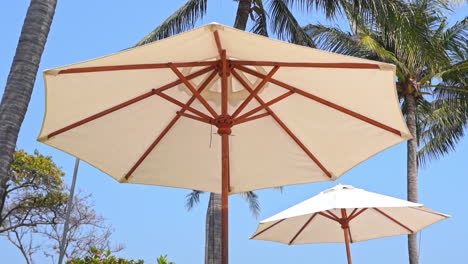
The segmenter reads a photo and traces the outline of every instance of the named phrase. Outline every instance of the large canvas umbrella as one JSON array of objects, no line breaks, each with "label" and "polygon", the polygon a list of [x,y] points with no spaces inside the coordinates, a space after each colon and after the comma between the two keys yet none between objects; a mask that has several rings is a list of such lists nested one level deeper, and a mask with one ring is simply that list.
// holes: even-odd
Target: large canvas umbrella
[{"label": "large canvas umbrella", "polygon": [[[395,87],[395,69],[393,65],[336,54],[286,43],[216,24],[211,24],[150,44],[97,59],[45,71],[46,93],[46,113],[39,140],[78,157],[123,183],[150,184],[222,193],[223,213],[223,262],[227,263],[227,227],[228,195],[258,189],[295,184],[334,180],[353,167],[379,152],[411,137],[401,113]],[[219,135],[213,135],[213,126]]]},{"label": "large canvas umbrella", "polygon": [[348,263],[352,263],[350,247],[350,243],[391,236],[408,234],[412,234],[432,224],[450,217],[431,210],[419,204],[359,189],[349,185],[338,185],[311,198],[262,221],[251,239],[275,241],[289,245],[319,243],[346,243]]}]

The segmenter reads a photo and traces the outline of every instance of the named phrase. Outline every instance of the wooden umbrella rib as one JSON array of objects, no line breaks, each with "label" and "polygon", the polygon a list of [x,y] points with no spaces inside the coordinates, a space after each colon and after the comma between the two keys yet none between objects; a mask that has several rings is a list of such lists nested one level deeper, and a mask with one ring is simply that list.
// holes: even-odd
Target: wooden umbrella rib
[{"label": "wooden umbrella rib", "polygon": [[[177,113],[174,117],[164,129],[143,154],[126,174],[124,179],[128,180],[134,172],[159,143],[179,119],[190,105],[195,101],[196,97],[197,96],[193,95],[187,102],[183,108],[179,111]],[[216,75],[217,71],[215,70],[203,83],[197,91],[202,92]]]},{"label": "wooden umbrella rib", "polygon": [[49,139],[55,136],[82,125],[99,118],[103,116],[107,115],[120,109],[140,101],[153,95],[155,94],[151,91],[150,91],[132,99],[124,102],[115,106],[88,117],[76,122],[57,130],[49,134],[48,134],[47,138]]},{"label": "wooden umbrella rib", "polygon": [[214,119],[207,120],[198,116],[193,115],[181,112],[177,112],[178,115],[191,119],[205,123],[206,123],[211,125],[213,120]]},{"label": "wooden umbrella rib", "polygon": [[353,243],[354,243],[354,241],[352,237],[351,229],[348,223],[348,229],[347,227],[349,238],[350,238],[350,242]]},{"label": "wooden umbrella rib", "polygon": [[267,107],[267,110],[275,121],[283,128],[286,132],[299,146],[315,163],[329,178],[333,178],[331,174],[324,166],[297,137],[281,120],[271,109]]},{"label": "wooden umbrella rib", "polygon": [[[89,67],[77,68],[72,68],[59,71],[58,74],[68,74],[80,73],[103,72],[110,71],[133,70],[156,69],[166,68],[170,68],[170,63],[154,63],[152,64],[142,64],[124,65],[102,66]],[[202,61],[198,62],[185,62],[171,63],[177,67],[192,67],[207,66],[211,66],[215,65],[219,63],[218,61]]]},{"label": "wooden umbrella rib", "polygon": [[250,94],[235,111],[232,115],[233,118],[236,118],[240,113],[249,103],[258,93],[268,82],[279,69],[279,66],[275,66],[262,80],[257,86]]},{"label": "wooden umbrella rib", "polygon": [[384,216],[400,226],[404,228],[412,234],[414,233],[414,231],[394,218],[390,216],[381,210],[377,208],[372,208]]},{"label": "wooden umbrella rib", "polygon": [[260,61],[250,61],[232,60],[229,62],[233,65],[250,66],[271,66],[292,67],[315,68],[328,68],[351,69],[380,69],[379,65],[375,64],[367,63],[319,63],[297,62],[282,62]]},{"label": "wooden umbrella rib", "polygon": [[348,227],[348,232],[351,243],[353,243],[354,242],[352,236],[351,229],[349,225],[350,225],[351,221],[364,212],[369,208],[363,208],[359,211],[358,212],[359,208],[355,208],[351,213],[346,219]]},{"label": "wooden umbrella rib", "polygon": [[187,87],[196,97],[200,102],[213,116],[213,118],[215,118],[219,115],[216,112],[209,104],[201,95],[184,75],[179,71],[175,65],[171,64],[170,67],[172,70]]},{"label": "wooden umbrella rib", "polygon": [[269,226],[263,230],[251,237],[250,239],[253,239],[266,231],[280,223],[284,221],[285,220],[287,219],[282,219],[277,222]]},{"label": "wooden umbrella rib", "polygon": [[[100,112],[78,121],[67,126],[57,130],[51,133],[47,136],[48,139],[55,136],[77,127],[99,118],[109,114],[125,107],[133,104],[149,97],[156,94],[159,90],[161,92],[173,87],[177,85],[182,83],[182,80],[177,80],[163,86],[157,89],[155,89],[136,97]],[[186,77],[188,79],[192,79],[204,74],[216,68],[215,66],[211,66],[200,70],[191,74]]]},{"label": "wooden umbrella rib", "polygon": [[327,213],[334,218],[336,219],[334,220],[339,220],[340,218],[332,212],[330,210],[326,210]]},{"label": "wooden umbrella rib", "polygon": [[132,176],[135,171],[141,164],[146,158],[165,136],[174,125],[179,119],[182,116],[180,115],[179,114],[175,116],[160,134],[157,138],[149,147],[144,153],[132,167],[127,173],[125,176],[126,181],[127,180]]},{"label": "wooden umbrella rib", "polygon": [[[190,80],[200,76],[209,72],[217,68],[215,67],[217,66],[209,66],[186,76],[185,78],[188,80]],[[179,79],[163,86],[155,90],[155,91],[159,91],[161,92],[180,84],[181,84],[184,82],[180,79]]]},{"label": "wooden umbrella rib", "polygon": [[[381,123],[377,121],[357,113],[346,108],[338,105],[329,101],[307,92],[272,78],[268,81],[270,82],[284,88],[295,92],[305,97],[332,108],[341,112],[368,123],[380,128],[386,130],[399,136],[402,135],[400,131],[396,129]],[[242,71],[250,74],[260,78],[264,78],[267,77],[263,74],[250,69],[246,67],[239,65],[233,66]]]},{"label": "wooden umbrella rib", "polygon": [[428,213],[440,216],[446,218],[450,217],[444,214],[432,211],[428,211],[421,209],[423,208],[413,207],[414,206],[408,208],[412,208],[412,209]]},{"label": "wooden umbrella rib", "polygon": [[294,91],[290,91],[273,99],[263,105],[259,106],[244,114],[236,118],[236,120],[242,121],[244,119],[248,118],[259,111],[260,111],[266,108],[267,107],[272,105],[288,97],[293,94],[294,94]]},{"label": "wooden umbrella rib", "polygon": [[318,212],[318,214],[329,219],[333,221],[338,222],[338,220],[333,217],[322,212]]},{"label": "wooden umbrella rib", "polygon": [[221,55],[220,53],[221,59],[221,88],[222,86],[221,93],[221,111],[223,116],[229,115],[228,114],[228,90],[227,92],[228,86],[228,82],[227,80],[228,72],[227,55],[226,50],[221,50]]},{"label": "wooden umbrella rib", "polygon": [[353,220],[354,219],[361,214],[367,210],[368,210],[368,208],[364,208],[362,209],[358,212],[355,214],[351,214],[348,219],[349,219],[349,221]]},{"label": "wooden umbrella rib", "polygon": [[239,119],[239,118],[235,120],[233,124],[236,125],[247,122],[251,121],[268,116],[271,114],[268,112],[260,114],[254,116],[246,117],[248,118]]},{"label": "wooden umbrella rib", "polygon": [[222,54],[222,50],[223,50],[218,30],[215,30],[213,33],[217,48],[220,55]]},{"label": "wooden umbrella rib", "polygon": [[348,217],[349,219],[355,214],[358,209],[359,208],[354,208],[350,215]]},{"label": "wooden umbrella rib", "polygon": [[318,213],[314,213],[305,223],[300,229],[289,242],[288,245],[291,245],[303,231],[310,223],[315,217],[317,214]]},{"label": "wooden umbrella rib", "polygon": [[201,118],[203,118],[207,120],[205,121],[210,121],[212,118],[209,116],[189,106],[185,106],[187,105],[170,96],[161,92],[156,92],[156,95],[160,96],[162,98],[172,103],[181,107],[186,107],[186,111],[187,110],[197,115]]},{"label": "wooden umbrella rib", "polygon": [[[332,176],[331,174],[324,166],[297,137],[268,106],[264,108],[266,109],[266,110],[272,117],[283,129],[295,142],[315,163],[330,179]],[[252,89],[240,76],[233,68],[231,72],[235,78],[239,81],[248,92],[253,93]],[[254,95],[255,99],[262,105],[264,105],[265,104],[263,100],[257,95]]]}]

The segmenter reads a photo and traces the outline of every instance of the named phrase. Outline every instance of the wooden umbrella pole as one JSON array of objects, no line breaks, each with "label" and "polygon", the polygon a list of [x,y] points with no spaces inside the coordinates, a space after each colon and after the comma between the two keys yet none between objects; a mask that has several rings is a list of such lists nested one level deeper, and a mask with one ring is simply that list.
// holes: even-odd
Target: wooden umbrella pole
[{"label": "wooden umbrella pole", "polygon": [[231,128],[233,124],[233,120],[228,113],[228,85],[227,78],[228,70],[226,50],[221,50],[221,69],[222,67],[221,76],[221,115],[216,117],[214,121],[216,126],[218,127],[218,133],[222,139],[222,246],[222,264],[228,264],[228,234],[229,230],[228,226],[228,213],[229,207],[228,205],[230,181],[229,177],[230,172],[229,159],[229,136],[231,133]]},{"label": "wooden umbrella pole", "polygon": [[343,228],[343,229],[345,240],[347,254],[348,264],[352,264],[352,260],[350,247],[349,234],[348,227]]},{"label": "wooden umbrella pole", "polygon": [[340,219],[341,221],[341,226],[343,230],[344,234],[345,241],[346,247],[347,256],[348,264],[352,264],[352,260],[350,247],[349,228],[349,223],[348,218],[346,213],[346,209],[341,209],[342,218]]},{"label": "wooden umbrella pole", "polygon": [[222,264],[228,264],[228,231],[229,233],[228,224],[228,215],[229,203],[228,205],[229,197],[229,134],[221,134],[222,140]]}]

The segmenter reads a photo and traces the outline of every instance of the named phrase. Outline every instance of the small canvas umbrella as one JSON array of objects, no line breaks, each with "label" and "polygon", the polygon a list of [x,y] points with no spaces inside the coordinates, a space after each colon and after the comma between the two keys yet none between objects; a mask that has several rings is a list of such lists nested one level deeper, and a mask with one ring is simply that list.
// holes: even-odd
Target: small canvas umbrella
[{"label": "small canvas umbrella", "polygon": [[[348,170],[372,156],[411,137],[401,112],[395,86],[395,65],[336,54],[282,42],[217,24],[211,24],[166,39],[97,59],[45,71],[46,93],[46,112],[39,141],[67,152],[96,167],[122,183],[148,184],[200,190],[222,194],[223,212],[223,263],[227,264],[227,229],[228,195],[252,190],[313,182],[335,180]],[[219,135],[212,135],[213,126]]]},{"label": "small canvas umbrella", "polygon": [[289,245],[319,243],[346,243],[348,263],[352,263],[350,247],[350,243],[390,236],[412,234],[434,223],[445,219],[450,216],[430,210],[420,204],[370,192],[347,185],[338,185],[275,215],[261,222],[251,239],[275,241]]}]

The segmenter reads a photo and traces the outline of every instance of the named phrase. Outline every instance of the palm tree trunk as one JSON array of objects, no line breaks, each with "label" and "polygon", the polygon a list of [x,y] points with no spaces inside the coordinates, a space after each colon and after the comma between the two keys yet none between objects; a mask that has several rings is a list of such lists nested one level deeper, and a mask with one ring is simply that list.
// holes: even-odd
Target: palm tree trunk
[{"label": "palm tree trunk", "polygon": [[[408,201],[414,202],[418,202],[418,164],[417,157],[418,145],[417,138],[416,115],[416,99],[414,95],[411,94],[406,96],[407,116],[407,124],[413,138],[408,141],[407,146],[407,197]],[[417,234],[408,235],[408,240],[409,260],[410,264],[419,264],[419,256],[418,247]]]},{"label": "palm tree trunk", "polygon": [[222,211],[221,194],[211,193],[206,217],[206,229],[205,252],[205,264],[218,264],[222,263],[222,254],[221,250],[222,236],[222,226],[221,215]]},{"label": "palm tree trunk", "polygon": [[241,30],[245,30],[246,28],[247,23],[250,11],[251,5],[252,0],[239,0],[238,8],[234,25],[234,27]]},{"label": "palm tree trunk", "polygon": [[[221,194],[211,193],[208,207],[207,211],[206,222],[206,230],[205,253],[205,264],[222,264],[222,251],[221,247],[222,237],[222,224],[221,220],[222,206]],[[249,15],[251,3],[252,0],[240,0],[239,3],[234,27],[241,30],[245,30],[247,22]]]},{"label": "palm tree trunk", "polygon": [[7,81],[5,89],[0,106],[0,200],[0,204],[4,203],[6,188],[8,180],[8,172],[10,168],[14,152],[19,131],[28,107],[41,58],[55,11],[57,0],[31,0],[22,29],[19,41]]}]

